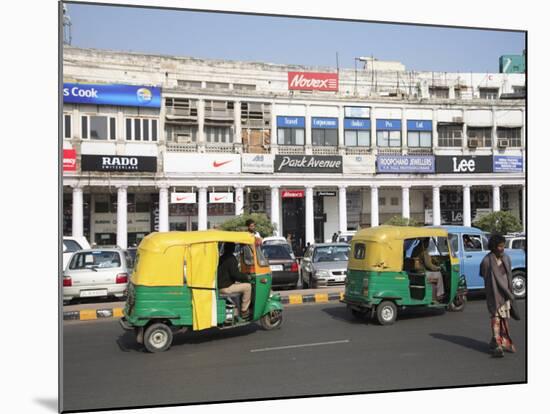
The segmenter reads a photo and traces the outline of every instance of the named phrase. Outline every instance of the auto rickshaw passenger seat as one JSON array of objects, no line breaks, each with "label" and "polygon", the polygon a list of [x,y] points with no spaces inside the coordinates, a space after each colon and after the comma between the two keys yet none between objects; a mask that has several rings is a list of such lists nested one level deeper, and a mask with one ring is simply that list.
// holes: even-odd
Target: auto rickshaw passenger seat
[{"label": "auto rickshaw passenger seat", "polygon": [[219,296],[220,298],[225,300],[230,303],[234,304],[237,309],[240,310],[241,308],[242,293],[231,293],[221,294],[220,292]]}]

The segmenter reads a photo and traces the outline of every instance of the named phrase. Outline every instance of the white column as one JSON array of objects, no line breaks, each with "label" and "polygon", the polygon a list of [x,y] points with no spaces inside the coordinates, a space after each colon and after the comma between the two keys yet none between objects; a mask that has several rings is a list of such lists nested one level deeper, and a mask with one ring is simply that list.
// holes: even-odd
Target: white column
[{"label": "white column", "polygon": [[[432,148],[437,150],[438,146],[438,113],[437,109],[433,109],[432,114]],[[454,88],[450,88],[453,90],[454,92]]]},{"label": "white column", "polygon": [[244,197],[243,186],[241,185],[236,185],[235,188],[235,215],[238,216],[243,214],[244,202]]},{"label": "white column", "polygon": [[127,249],[127,187],[125,186],[118,187],[117,202],[117,246],[123,249]]},{"label": "white column", "polygon": [[[463,151],[467,151],[468,149],[467,127],[466,110],[466,109],[463,109],[462,113],[463,125],[463,130],[462,145]],[[472,94],[474,93],[472,90]]]},{"label": "white column", "polygon": [[492,147],[494,151],[498,150],[497,128],[496,115],[496,111],[495,107],[492,107],[492,126],[491,137]]},{"label": "white column", "polygon": [[469,227],[471,226],[471,208],[470,185],[466,183],[463,187],[463,225]]},{"label": "white column", "polygon": [[277,116],[275,112],[275,103],[273,100],[271,103],[271,131],[270,142],[271,154],[277,155],[278,151],[278,147],[277,124]]},{"label": "white column", "polygon": [[168,186],[164,185],[159,187],[159,232],[165,232],[169,231],[169,209],[168,190]]},{"label": "white column", "polygon": [[433,220],[433,225],[437,226],[441,225],[440,208],[440,188],[438,185],[434,185],[432,189],[433,200],[432,204]]},{"label": "white column", "polygon": [[493,211],[496,212],[500,211],[501,210],[500,199],[500,186],[499,184],[495,184],[494,186],[493,184]]},{"label": "white column", "polygon": [[198,124],[197,139],[197,143],[199,147],[204,146],[205,144],[204,126],[205,116],[205,103],[203,99],[199,99],[197,103],[197,118]]},{"label": "white column", "polygon": [[371,147],[375,154],[376,154],[377,144],[377,128],[376,123],[377,123],[375,107],[371,107],[370,113],[371,125]]},{"label": "white column", "polygon": [[279,236],[284,236],[282,230],[281,225],[279,219],[280,212],[279,189],[279,185],[271,185],[271,220]]},{"label": "white column", "polygon": [[199,191],[198,222],[198,230],[207,230],[207,187],[199,187]]},{"label": "white column", "polygon": [[305,205],[306,233],[305,238],[306,236],[306,243],[314,244],[315,240],[314,233],[314,208],[313,191],[313,187],[309,186],[305,188],[305,197],[306,195]]},{"label": "white column", "polygon": [[347,229],[347,209],[346,190],[346,186],[339,186],[339,230],[343,232],[348,230]]},{"label": "white column", "polygon": [[72,208],[72,237],[83,237],[83,191],[82,187],[76,186],[73,187]]},{"label": "white column", "polygon": [[310,108],[309,104],[306,104],[305,109],[305,154],[311,155],[312,153],[312,134],[311,121]]},{"label": "white column", "polygon": [[379,225],[379,205],[378,190],[378,186],[372,184],[371,189],[371,227],[375,227]]},{"label": "white column", "polygon": [[409,193],[410,187],[408,186],[402,186],[402,216],[407,219],[410,219],[410,200]]},{"label": "white column", "polygon": [[239,101],[235,101],[234,104],[234,143],[237,144],[242,144],[242,137],[241,116],[241,102]]},{"label": "white column", "polygon": [[522,220],[523,232],[526,232],[526,186],[524,185],[522,185]]},{"label": "white column", "polygon": [[[344,124],[345,114],[345,110],[343,106],[339,106],[338,113],[339,113],[338,122],[338,146],[339,150],[343,150],[345,151],[345,137],[344,132],[345,134]],[[345,152],[344,152],[341,154],[345,154]]]}]

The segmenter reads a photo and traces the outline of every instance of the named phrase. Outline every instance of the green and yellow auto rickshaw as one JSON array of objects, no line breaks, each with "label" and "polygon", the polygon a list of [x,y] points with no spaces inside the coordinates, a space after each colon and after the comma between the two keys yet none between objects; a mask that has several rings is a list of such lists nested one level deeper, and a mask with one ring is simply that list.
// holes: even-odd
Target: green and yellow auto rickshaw
[{"label": "green and yellow auto rickshaw", "polygon": [[[272,280],[269,266],[260,249],[256,249],[254,236],[247,232],[210,231],[152,233],[143,239],[138,248],[133,273],[129,282],[127,300],[120,323],[125,330],[135,330],[137,342],[143,344],[149,352],[159,352],[167,350],[172,343],[173,333],[188,329],[199,331],[214,327],[225,329],[245,325],[258,320],[262,327],[268,330],[280,327],[282,320],[282,307],[279,295],[273,295],[271,291]],[[252,288],[251,315],[245,319],[239,315],[239,294],[223,295],[217,291],[217,270],[220,250],[224,242],[231,242],[239,245],[238,258],[241,272],[249,275]]]},{"label": "green and yellow auto rickshaw", "polygon": [[[342,301],[355,317],[362,318],[369,316],[377,319],[380,324],[387,325],[394,323],[399,309],[421,306],[459,311],[464,309],[467,291],[465,278],[460,275],[459,261],[450,248],[447,231],[441,228],[385,226],[359,230],[352,240],[346,280],[345,293]],[[444,296],[438,299],[435,295],[435,287],[428,278],[424,261],[426,251],[431,259],[431,266],[438,266],[443,280]]]}]

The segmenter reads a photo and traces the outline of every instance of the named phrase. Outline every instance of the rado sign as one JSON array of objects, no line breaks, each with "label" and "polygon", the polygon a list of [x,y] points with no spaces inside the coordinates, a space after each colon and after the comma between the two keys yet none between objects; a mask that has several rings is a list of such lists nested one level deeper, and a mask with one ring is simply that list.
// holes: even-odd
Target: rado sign
[{"label": "rado sign", "polygon": [[493,160],[491,156],[460,156],[436,156],[436,173],[449,173],[460,174],[483,173],[489,173],[493,172]]},{"label": "rado sign", "polygon": [[82,154],[82,171],[118,172],[157,172],[157,158],[149,156],[125,156],[103,155],[88,155]]},{"label": "rado sign", "polygon": [[308,155],[304,156],[286,155],[276,155],[274,173],[343,173],[343,164],[341,156],[312,156]]}]

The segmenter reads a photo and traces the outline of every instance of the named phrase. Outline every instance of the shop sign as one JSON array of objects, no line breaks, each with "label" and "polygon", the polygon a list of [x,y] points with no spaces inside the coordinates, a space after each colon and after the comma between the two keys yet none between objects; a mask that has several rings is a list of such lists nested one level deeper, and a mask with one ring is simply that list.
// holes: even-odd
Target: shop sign
[{"label": "shop sign", "polygon": [[257,173],[273,173],[274,163],[274,155],[268,154],[242,154],[241,157],[242,168],[242,172]]},{"label": "shop sign", "polygon": [[347,130],[371,130],[371,120],[369,119],[355,119],[349,118],[344,120],[344,129]]},{"label": "shop sign", "polygon": [[337,129],[338,127],[338,118],[329,118],[317,117],[313,117],[312,120],[312,128],[319,129]]},{"label": "shop sign", "polygon": [[504,156],[494,155],[493,158],[493,172],[523,172],[523,156]]},{"label": "shop sign", "polygon": [[157,157],[147,156],[129,156],[107,155],[98,155],[82,154],[81,167],[83,171],[117,172],[157,172]]},{"label": "shop sign", "polygon": [[281,194],[281,198],[304,198],[305,191],[303,190],[282,190]]},{"label": "shop sign", "polygon": [[305,128],[305,117],[301,116],[277,116],[277,127],[280,128]]},{"label": "shop sign", "polygon": [[169,152],[164,154],[164,171],[170,173],[241,173],[241,160],[239,154],[194,154],[188,153],[186,154]]},{"label": "shop sign", "polygon": [[401,120],[400,120],[378,119],[376,122],[376,126],[377,130],[396,131],[401,131]]},{"label": "shop sign", "polygon": [[410,131],[432,131],[432,121],[428,120],[408,120],[407,123],[407,130]]},{"label": "shop sign", "polygon": [[435,173],[435,161],[434,156],[416,156],[408,155],[406,156],[378,156],[376,161],[378,173]]},{"label": "shop sign", "polygon": [[343,155],[343,172],[347,174],[374,174],[376,170],[376,159],[374,155]]},{"label": "shop sign", "polygon": [[338,91],[338,73],[328,73],[306,72],[288,72],[288,90],[307,90],[311,91],[315,90],[320,91]]},{"label": "shop sign", "polygon": [[320,197],[334,197],[336,196],[336,192],[334,191],[319,191],[315,194]]},{"label": "shop sign", "polygon": [[343,164],[341,156],[312,156],[308,155],[304,156],[294,155],[275,155],[275,173],[298,173],[302,174],[307,173],[343,173]]},{"label": "shop sign", "polygon": [[345,107],[344,110],[344,116],[347,118],[370,118],[370,107]]},{"label": "shop sign", "polygon": [[493,172],[493,163],[492,156],[436,156],[436,173],[489,173]]},{"label": "shop sign", "polygon": [[197,202],[196,199],[196,193],[192,192],[172,192],[171,195],[171,201],[169,201],[173,204],[193,204]]},{"label": "shop sign", "polygon": [[72,149],[63,149],[63,170],[64,172],[69,171],[76,171],[76,150]]},{"label": "shop sign", "polygon": [[63,103],[69,103],[103,105],[126,106],[160,108],[161,104],[161,89],[157,87],[116,84],[90,84],[64,83],[63,88]]},{"label": "shop sign", "polygon": [[209,203],[232,203],[234,202],[233,193],[231,192],[222,193],[218,192],[212,192],[210,193],[209,194]]}]

